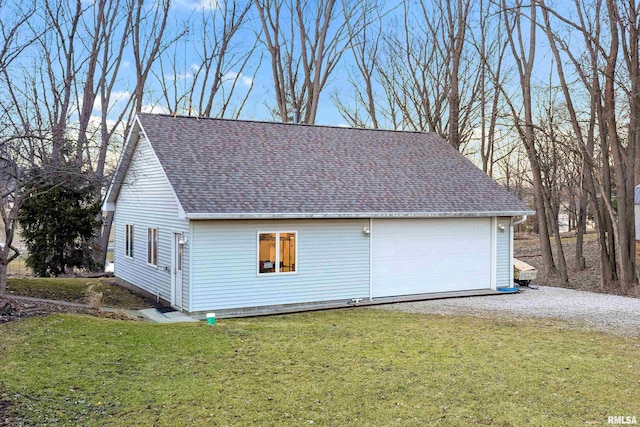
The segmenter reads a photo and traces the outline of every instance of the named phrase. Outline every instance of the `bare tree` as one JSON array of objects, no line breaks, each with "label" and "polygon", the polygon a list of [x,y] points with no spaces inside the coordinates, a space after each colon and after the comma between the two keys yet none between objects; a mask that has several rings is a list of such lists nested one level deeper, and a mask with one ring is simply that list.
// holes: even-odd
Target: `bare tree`
[{"label": "bare tree", "polygon": [[[252,90],[254,78],[260,64],[259,58],[253,72],[247,74],[248,63],[253,59],[258,43],[259,37],[245,37],[247,16],[253,5],[248,2],[240,6],[236,1],[221,2],[216,9],[209,11],[202,11],[192,18],[195,22],[186,24],[191,27],[181,41],[174,44],[172,55],[159,57],[160,74],[156,76],[162,90],[162,98],[169,111],[175,112],[179,111],[181,102],[189,115],[193,111],[197,116],[238,118]],[[186,65],[184,56],[186,51],[192,49],[198,54],[199,62]]]},{"label": "bare tree", "polygon": [[[151,4],[138,0],[124,2],[116,0],[99,0],[93,3],[52,0],[43,3],[26,23],[35,42],[29,55],[40,59],[30,64],[24,60],[10,72],[4,69],[8,96],[4,107],[11,112],[11,127],[13,134],[23,132],[32,135],[37,128],[41,143],[34,149],[39,153],[41,165],[54,169],[73,158],[78,167],[92,174],[97,189],[96,200],[100,199],[109,180],[110,169],[107,164],[108,155],[122,140],[123,130],[143,104],[146,84],[150,71],[160,55],[177,37],[167,38],[165,34],[170,4],[168,0]],[[100,214],[99,220],[104,220],[104,226],[96,231],[95,253],[98,266],[104,262],[112,217],[103,218]],[[132,91],[118,90],[124,79],[121,72],[126,50],[130,45],[132,50],[136,72]],[[118,110],[111,108],[122,98]],[[33,157],[31,164],[37,163]]]},{"label": "bare tree", "polygon": [[569,175],[567,166],[569,162],[564,149],[561,133],[562,125],[558,117],[558,109],[555,102],[556,90],[551,83],[552,78],[550,74],[548,85],[546,85],[547,90],[537,91],[543,94],[536,103],[542,111],[537,115],[538,119],[534,131],[537,161],[542,179],[542,192],[545,208],[545,219],[548,225],[549,232],[555,236],[556,257],[558,270],[563,284],[569,284],[565,255],[560,233],[559,216],[563,198],[565,198],[567,189],[565,178]]},{"label": "bare tree", "polygon": [[[48,1],[40,18],[51,30],[45,36],[39,38],[39,50],[45,65],[42,69],[36,65],[34,74],[43,76],[40,84],[33,85],[33,89],[41,94],[40,99],[52,99],[43,104],[49,121],[42,126],[51,129],[52,141],[52,164],[55,170],[57,164],[65,162],[68,156],[73,155],[77,165],[92,173],[98,189],[104,188],[108,181],[105,176],[106,157],[114,141],[114,134],[122,122],[126,112],[122,111],[114,117],[109,117],[109,107],[118,78],[124,50],[127,44],[133,20],[133,10],[125,7],[118,0],[101,0],[91,5],[86,5],[79,1],[71,4],[63,1]],[[102,227],[96,231],[95,260],[98,266],[103,264],[106,251],[109,229]],[[93,115],[98,100],[101,112],[99,118]],[[33,109],[42,108],[37,100],[31,103]],[[103,196],[99,190],[95,196],[98,200]],[[73,151],[69,145],[71,140],[75,141]]]},{"label": "bare tree", "polygon": [[[594,151],[598,129],[604,130],[604,122],[598,125],[597,120],[602,117],[602,94],[600,82],[599,46],[601,34],[601,22],[600,18],[601,2],[597,2],[592,11],[584,11],[581,3],[576,0],[575,5],[579,22],[570,24],[571,29],[580,31],[583,36],[588,60],[584,63],[573,53],[571,48],[556,33],[551,26],[550,11],[557,18],[568,21],[541,2],[545,26],[544,27],[554,56],[558,78],[573,131],[573,138],[577,144],[577,149],[582,157],[581,195],[579,205],[576,251],[576,266],[580,269],[585,267],[585,261],[582,255],[583,235],[585,231],[585,214],[588,194],[593,206],[594,217],[599,234],[601,281],[603,289],[615,279],[615,249],[611,224],[611,219],[604,209],[604,205],[599,205],[596,195],[601,194],[601,200],[609,200],[611,195],[607,137],[602,138],[603,158],[601,163],[603,180],[594,172],[597,166]],[[582,122],[575,105],[574,96],[565,75],[565,58],[569,59],[568,63],[572,64],[589,94],[589,109],[586,132],[584,132]],[[594,18],[587,22],[589,16]],[[560,56],[563,51],[565,57]]]},{"label": "bare tree", "polygon": [[[609,49],[606,55],[606,62],[604,74],[604,118],[607,128],[607,136],[611,149],[615,175],[617,211],[606,201],[607,210],[612,218],[618,217],[613,230],[617,244],[619,273],[622,288],[626,290],[637,283],[637,273],[635,269],[635,249],[634,210],[633,206],[635,178],[636,148],[640,134],[640,99],[640,69],[638,45],[640,34],[638,27],[638,6],[632,1],[626,2],[625,16],[621,15],[617,1],[606,0],[610,33]],[[622,43],[622,54],[627,66],[627,72],[630,80],[629,97],[630,104],[628,142],[619,136],[616,112],[617,71],[621,41]]]},{"label": "bare tree", "polygon": [[[18,212],[23,200],[23,195],[21,191],[22,171],[15,158],[15,153],[12,149],[16,144],[22,142],[30,130],[23,127],[19,133],[13,132],[12,123],[16,122],[15,111],[3,101],[0,105],[0,215],[3,225],[4,240],[0,246],[0,297],[5,296],[6,290],[8,265],[20,255],[19,249],[13,244],[18,223]],[[12,83],[12,77],[9,73],[9,68],[22,52],[35,42],[36,37],[32,35],[25,36],[21,33],[27,26],[28,22],[36,11],[35,5],[30,3],[14,4],[0,0],[0,14],[3,18],[0,22],[0,30],[2,37],[0,48],[0,88],[8,89]]]},{"label": "bare tree", "polygon": [[184,31],[169,38],[165,37],[171,4],[171,0],[162,0],[155,2],[150,6],[145,4],[144,0],[127,0],[128,7],[131,9],[132,23],[130,34],[134,60],[135,74],[135,84],[132,94],[132,103],[131,107],[134,112],[140,112],[144,103],[146,83],[153,66],[163,52],[177,40],[184,35]]},{"label": "bare tree", "polygon": [[[547,217],[542,176],[538,157],[536,152],[534,132],[535,125],[533,119],[532,80],[536,46],[536,27],[537,23],[536,12],[537,8],[535,0],[533,0],[526,6],[519,0],[508,6],[506,0],[502,0],[503,15],[507,29],[508,39],[512,55],[516,63],[519,79],[524,115],[522,119],[512,100],[508,101],[513,113],[513,120],[524,145],[530,162],[535,198],[535,203],[539,237],[544,266],[546,275],[553,274],[557,271],[552,254]],[[524,14],[525,7],[529,12],[528,19]],[[528,33],[524,26],[528,22]],[[528,46],[524,43],[528,40]]]},{"label": "bare tree", "polygon": [[351,46],[354,34],[350,29],[358,28],[361,32],[368,23],[365,18],[370,15],[365,11],[376,6],[368,1],[340,2],[333,0],[253,0],[258,12],[264,36],[264,44],[270,56],[276,102],[275,113],[283,122],[298,121],[311,124],[315,123],[320,99],[320,95],[344,54]]},{"label": "bare tree", "polygon": [[414,14],[408,2],[404,2],[402,33],[392,33],[387,37],[385,49],[386,56],[385,69],[380,69],[380,75],[388,92],[393,94],[393,101],[402,116],[402,128],[434,132],[446,139],[448,135],[447,106],[450,93],[450,77],[447,71],[450,56],[445,41],[446,37],[443,8],[436,8],[433,14],[423,6],[420,14]]},{"label": "bare tree", "polygon": [[475,48],[480,59],[479,76],[479,85],[477,89],[480,114],[479,122],[480,132],[480,145],[479,149],[482,166],[482,170],[490,176],[494,176],[493,169],[496,159],[496,149],[500,141],[500,134],[499,121],[503,113],[502,93],[501,88],[505,86],[507,76],[505,72],[504,58],[508,45],[508,41],[504,34],[504,25],[494,3],[481,0],[478,6],[478,31],[471,32],[471,43]]},{"label": "bare tree", "polygon": [[470,6],[470,0],[458,0],[454,9],[452,6],[452,1],[445,1],[446,6],[447,40],[448,42],[447,47],[451,56],[450,63],[450,67],[448,71],[450,78],[448,101],[449,123],[449,133],[448,138],[450,145],[459,150],[462,142],[460,135],[460,80],[461,64],[464,46],[466,41],[465,36]]},{"label": "bare tree", "polygon": [[[628,292],[637,282],[635,263],[635,234],[633,216],[633,190],[637,179],[635,173],[638,155],[638,130],[640,100],[639,25],[638,15],[640,6],[632,2],[619,2],[597,0],[591,3],[578,2],[574,4],[577,18],[575,22],[541,2],[545,24],[544,28],[557,64],[557,71],[579,152],[583,158],[585,192],[590,195],[599,233],[600,259],[603,290],[618,282],[623,292]],[[572,90],[566,71],[570,66],[588,95],[588,120],[585,131],[580,112],[580,91]],[[584,42],[583,57],[574,52],[575,47],[569,47],[553,26],[564,25],[573,31],[579,31]],[[584,195],[580,202],[581,210],[587,205]],[[605,35],[602,27],[609,30]],[[598,145],[599,152],[594,150]]]},{"label": "bare tree", "polygon": [[[376,75],[381,57],[380,48],[382,41],[382,18],[378,9],[371,12],[364,10],[364,21],[371,23],[364,28],[360,29],[349,26],[349,31],[352,41],[350,49],[355,63],[355,69],[347,69],[349,83],[353,90],[354,105],[349,105],[345,98],[344,89],[334,91],[332,98],[342,117],[353,127],[379,129],[380,125],[378,117],[382,95],[376,91],[375,87],[379,85]],[[373,18],[368,17],[369,12],[375,14]]]}]

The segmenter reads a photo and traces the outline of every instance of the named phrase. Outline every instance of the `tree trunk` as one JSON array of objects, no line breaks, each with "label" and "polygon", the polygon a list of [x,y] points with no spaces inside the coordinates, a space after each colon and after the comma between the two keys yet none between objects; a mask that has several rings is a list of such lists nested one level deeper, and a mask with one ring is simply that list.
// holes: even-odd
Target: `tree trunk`
[{"label": "tree trunk", "polygon": [[100,264],[105,267],[106,264],[106,259],[108,252],[108,248],[111,230],[113,222],[114,215],[114,211],[109,211],[106,216],[102,216],[103,224],[99,238],[98,242],[101,253]]},{"label": "tree trunk", "polygon": [[[584,246],[584,234],[586,234],[586,217],[587,195],[585,191],[581,189],[583,193],[580,197],[578,211],[576,217],[576,244],[575,267],[577,271],[582,271],[586,268],[583,250]],[[584,180],[586,180],[586,174],[584,171],[584,161],[583,164],[583,180],[581,186],[584,186]]]},{"label": "tree trunk", "polygon": [[551,218],[552,224],[552,228],[555,234],[555,243],[557,252],[556,257],[558,261],[558,269],[562,283],[565,285],[569,284],[568,274],[564,252],[560,234],[559,229],[558,218],[557,214]]},{"label": "tree trunk", "polygon": [[[522,25],[522,4],[518,3],[517,7],[511,9],[515,15],[513,25],[509,25],[508,9],[505,0],[503,0],[502,5],[507,26],[509,43],[518,68],[524,113],[524,125],[518,125],[530,164],[532,174],[538,233],[546,277],[557,272],[551,248],[547,218],[547,213],[544,198],[544,187],[540,165],[535,146],[533,115],[533,102],[531,92],[531,84],[536,43],[536,0],[531,0],[529,7],[530,12],[528,42],[528,53],[525,49]],[[517,112],[512,105],[514,120],[519,121]]]},{"label": "tree trunk", "polygon": [[7,264],[6,266],[5,260],[1,260],[0,263],[0,297],[4,297],[6,293],[7,279]]},{"label": "tree trunk", "polygon": [[451,6],[451,1],[446,1],[449,21],[449,49],[452,56],[451,60],[450,83],[448,98],[449,122],[449,142],[456,150],[460,149],[461,142],[460,135],[460,102],[459,87],[460,83],[459,78],[460,66],[464,45],[467,16],[469,5],[469,0],[464,5],[462,0],[458,0],[457,5],[457,17],[452,13]]},{"label": "tree trunk", "polygon": [[[614,167],[616,188],[617,216],[611,207],[607,206],[614,227],[614,240],[618,243],[616,247],[619,272],[620,285],[624,292],[636,283],[635,260],[635,253],[631,254],[631,233],[633,229],[633,207],[630,202],[630,181],[634,181],[633,177],[635,156],[635,143],[630,141],[625,150],[617,131],[616,108],[616,73],[619,50],[619,36],[618,25],[621,25],[621,19],[618,14],[617,5],[613,0],[607,0],[607,6],[611,31],[610,48],[605,69],[604,118],[606,122],[608,131],[607,138],[611,147]],[[635,114],[631,113],[630,138],[634,137],[633,120]],[[634,71],[630,69],[631,77],[633,77]]]}]

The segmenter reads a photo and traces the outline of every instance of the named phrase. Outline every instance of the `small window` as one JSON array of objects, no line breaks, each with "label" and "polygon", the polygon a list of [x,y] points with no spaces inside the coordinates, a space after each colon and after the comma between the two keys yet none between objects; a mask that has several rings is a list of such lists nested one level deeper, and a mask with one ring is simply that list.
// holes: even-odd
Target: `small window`
[{"label": "small window", "polygon": [[280,252],[279,265],[280,272],[295,272],[296,252],[296,234],[292,232],[286,233],[279,233]]},{"label": "small window", "polygon": [[276,257],[276,233],[261,233],[259,236],[259,273],[275,273]]},{"label": "small window", "polygon": [[178,271],[182,271],[183,267],[182,268],[183,260],[184,244],[182,243],[178,243],[177,258],[177,264],[176,268]]},{"label": "small window", "polygon": [[133,247],[134,233],[134,229],[132,224],[126,224],[125,231],[125,256],[131,258],[133,258]]},{"label": "small window", "polygon": [[297,232],[260,232],[258,235],[258,274],[281,273],[291,273],[296,272],[297,250],[296,241],[297,243]]},{"label": "small window", "polygon": [[158,242],[158,228],[148,228],[148,259],[147,261],[149,265],[157,266]]}]

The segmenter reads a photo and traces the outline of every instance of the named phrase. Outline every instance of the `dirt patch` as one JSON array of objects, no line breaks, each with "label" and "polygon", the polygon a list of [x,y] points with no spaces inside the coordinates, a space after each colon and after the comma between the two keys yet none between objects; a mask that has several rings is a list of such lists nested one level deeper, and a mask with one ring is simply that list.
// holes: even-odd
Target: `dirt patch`
[{"label": "dirt patch", "polygon": [[[543,266],[539,242],[537,235],[519,236],[514,242],[514,257],[522,260],[538,269],[538,278],[535,283],[544,285],[602,293],[640,298],[640,290],[636,285],[636,288],[626,292],[618,287],[610,287],[603,289],[600,283],[600,251],[595,234],[587,234],[585,238],[583,249],[586,269],[579,271],[576,267],[576,239],[570,235],[563,235],[563,248],[566,260],[569,278],[569,284],[565,285],[561,282],[560,277],[556,275],[545,276]],[[552,248],[554,255],[554,259],[557,259],[555,244],[552,240]]]},{"label": "dirt patch", "polygon": [[38,302],[38,303],[22,301],[17,299],[7,298],[0,298],[0,306],[4,307],[0,312],[0,324],[12,321],[17,321],[26,318],[42,316],[54,313],[62,313],[85,314],[105,318],[125,320],[132,320],[132,318],[124,313],[102,311],[96,308],[90,307],[82,307],[72,306],[50,303]]}]

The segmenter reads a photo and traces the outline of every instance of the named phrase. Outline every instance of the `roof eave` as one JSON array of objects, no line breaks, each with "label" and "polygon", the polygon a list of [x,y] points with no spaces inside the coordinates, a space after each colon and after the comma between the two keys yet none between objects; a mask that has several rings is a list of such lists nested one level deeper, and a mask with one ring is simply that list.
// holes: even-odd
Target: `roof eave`
[{"label": "roof eave", "polygon": [[535,211],[529,210],[515,210],[513,211],[490,211],[468,212],[324,212],[302,213],[218,213],[186,212],[186,219],[195,220],[218,220],[241,219],[299,219],[322,218],[445,218],[468,217],[509,217],[535,214]]}]

